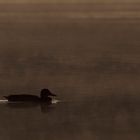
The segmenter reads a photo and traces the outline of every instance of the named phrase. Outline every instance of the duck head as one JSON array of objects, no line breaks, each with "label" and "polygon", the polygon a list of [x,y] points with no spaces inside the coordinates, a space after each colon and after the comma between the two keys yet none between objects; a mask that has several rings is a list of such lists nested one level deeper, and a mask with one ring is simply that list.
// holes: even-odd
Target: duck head
[{"label": "duck head", "polygon": [[56,95],[52,93],[47,89],[42,89],[41,92],[40,97],[43,98],[41,99],[46,98],[50,96],[56,96]]}]

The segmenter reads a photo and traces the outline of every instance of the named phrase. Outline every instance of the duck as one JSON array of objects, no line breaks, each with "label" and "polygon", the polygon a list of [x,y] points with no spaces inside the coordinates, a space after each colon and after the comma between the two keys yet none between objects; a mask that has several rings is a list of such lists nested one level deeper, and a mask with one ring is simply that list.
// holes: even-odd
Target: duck
[{"label": "duck", "polygon": [[42,103],[40,102],[51,103],[52,101],[51,95],[52,96],[56,96],[56,95],[52,93],[49,89],[44,89],[46,88],[42,89],[40,93],[40,97],[35,95],[25,94],[14,95],[2,96],[7,100],[9,101],[7,102],[39,102]]}]

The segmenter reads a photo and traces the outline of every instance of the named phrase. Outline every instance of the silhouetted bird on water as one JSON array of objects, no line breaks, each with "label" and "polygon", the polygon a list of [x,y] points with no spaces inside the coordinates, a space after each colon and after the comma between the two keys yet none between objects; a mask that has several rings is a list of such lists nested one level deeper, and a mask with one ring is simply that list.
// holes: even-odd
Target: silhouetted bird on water
[{"label": "silhouetted bird on water", "polygon": [[26,94],[15,95],[3,96],[10,102],[40,102],[51,103],[52,102],[52,98],[49,96],[56,96],[56,95],[52,93],[47,89],[42,89],[40,94],[40,98],[39,96]]}]

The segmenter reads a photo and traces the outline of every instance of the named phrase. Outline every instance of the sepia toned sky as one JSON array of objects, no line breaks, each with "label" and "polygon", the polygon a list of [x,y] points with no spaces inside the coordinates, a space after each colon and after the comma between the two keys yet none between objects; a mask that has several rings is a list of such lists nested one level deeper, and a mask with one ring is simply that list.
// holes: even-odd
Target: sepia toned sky
[{"label": "sepia toned sky", "polygon": [[128,3],[140,3],[140,0],[0,0],[0,3],[125,3],[123,4]]},{"label": "sepia toned sky", "polygon": [[79,19],[88,18],[140,18],[140,0],[0,0],[0,16],[9,18],[10,17],[13,19],[20,19],[24,17],[28,18],[28,20],[34,17],[36,19],[38,16],[38,19],[44,19],[47,17],[56,18],[81,18]]}]

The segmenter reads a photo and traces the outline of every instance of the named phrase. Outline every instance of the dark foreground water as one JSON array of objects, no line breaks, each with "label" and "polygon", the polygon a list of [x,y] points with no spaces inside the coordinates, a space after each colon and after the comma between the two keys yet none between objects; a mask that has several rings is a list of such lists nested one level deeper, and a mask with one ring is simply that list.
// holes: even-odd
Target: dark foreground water
[{"label": "dark foreground water", "polygon": [[53,19],[32,16],[6,15],[1,15],[0,28],[0,95],[19,94],[28,93],[38,95],[41,88],[48,88],[57,95],[60,102],[50,106],[29,104],[31,105],[4,104],[0,104],[0,140],[58,140],[114,140],[140,140],[140,134],[139,132],[140,128],[140,67],[140,21],[137,19],[72,19]]}]

